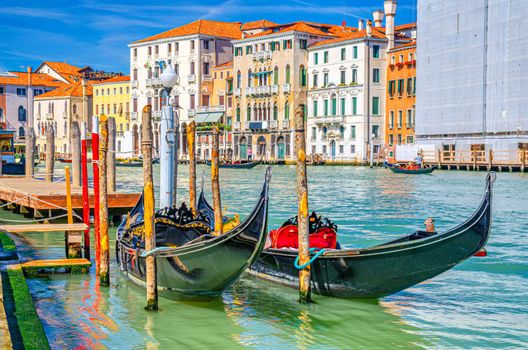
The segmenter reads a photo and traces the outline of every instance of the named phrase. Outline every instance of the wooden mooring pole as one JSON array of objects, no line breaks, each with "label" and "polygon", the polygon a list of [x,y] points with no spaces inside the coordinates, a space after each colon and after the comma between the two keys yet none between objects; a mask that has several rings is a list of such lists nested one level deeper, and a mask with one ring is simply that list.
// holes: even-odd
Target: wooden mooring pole
[{"label": "wooden mooring pole", "polygon": [[[155,236],[154,213],[155,209],[154,204],[154,192],[152,168],[152,123],[151,106],[148,105],[143,108],[142,119],[142,144],[143,162],[144,184],[144,223],[145,245],[145,250],[150,251],[156,247]],[[150,310],[158,310],[158,304],[157,276],[155,256],[151,255],[146,258],[146,275],[147,297],[147,304],[145,309]]]},{"label": "wooden mooring pole", "polygon": [[35,134],[33,128],[28,127],[26,132],[25,155],[25,178],[34,178],[34,161],[35,139]]},{"label": "wooden mooring pole", "polygon": [[67,218],[68,224],[73,224],[72,206],[71,189],[70,166],[65,166],[64,171],[65,169],[65,177],[66,191],[67,211]]},{"label": "wooden mooring pole", "polygon": [[[81,249],[82,235],[80,231],[65,231],[65,241],[66,257],[70,259],[75,259],[81,257]],[[73,224],[73,210],[72,203],[71,184],[71,180],[70,167],[66,165],[65,170],[66,199],[67,203],[67,220],[68,224]]]},{"label": "wooden mooring pole", "polygon": [[109,263],[110,265],[109,247],[108,218],[108,188],[107,171],[108,165],[107,161],[108,145],[108,119],[103,115],[100,121],[99,169],[100,175],[99,185],[100,185],[99,221],[100,250],[101,248],[100,259],[99,281],[101,286],[109,286],[110,282]]},{"label": "wooden mooring pole", "polygon": [[81,154],[80,133],[79,126],[78,122],[74,121],[71,124],[71,141],[70,139],[71,144],[72,164],[73,186],[80,187],[81,185]]},{"label": "wooden mooring pole", "polygon": [[188,145],[189,165],[189,205],[193,213],[196,209],[196,170],[195,147],[195,131],[196,123],[193,121],[187,125],[187,141]]},{"label": "wooden mooring pole", "polygon": [[55,143],[55,138],[54,131],[53,127],[48,127],[46,130],[46,161],[45,159],[46,170],[45,179],[49,182],[53,182],[54,165]]},{"label": "wooden mooring pole", "polygon": [[114,117],[109,117],[108,120],[108,156],[107,154],[108,160],[108,192],[115,192],[116,188],[116,157],[115,153],[116,149],[116,125]]},{"label": "wooden mooring pole", "polygon": [[82,121],[81,126],[81,168],[82,186],[83,208],[83,221],[88,227],[88,229],[84,231],[84,257],[90,261],[90,211],[89,200],[88,177],[88,172],[87,141],[87,137],[86,133],[87,123]]},{"label": "wooden mooring pole", "polygon": [[213,197],[214,219],[215,217],[214,234],[218,236],[222,235],[223,231],[223,220],[222,215],[221,200],[219,178],[219,131],[218,126],[214,125],[212,131],[212,139],[211,166],[212,192]]},{"label": "wooden mooring pole", "polygon": [[93,175],[94,199],[94,231],[95,239],[96,261],[96,272],[98,275],[100,266],[100,248],[99,225],[99,208],[100,204],[99,191],[100,180],[99,182],[99,116],[93,116],[92,121],[92,153]]},{"label": "wooden mooring pole", "polygon": [[[303,106],[299,106],[295,114],[295,151],[297,156],[296,165],[297,178],[298,212],[298,243],[299,266],[308,263],[310,259],[309,252],[309,228],[308,205],[308,191],[306,167],[306,149]],[[311,268],[309,265],[299,270],[299,302],[303,303],[307,303],[311,302],[311,291],[310,287],[311,273]]]}]

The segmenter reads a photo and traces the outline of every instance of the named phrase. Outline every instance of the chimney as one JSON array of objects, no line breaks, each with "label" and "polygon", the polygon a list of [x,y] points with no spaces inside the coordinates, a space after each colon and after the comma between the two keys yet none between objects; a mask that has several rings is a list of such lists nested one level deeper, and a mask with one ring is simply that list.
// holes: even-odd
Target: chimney
[{"label": "chimney", "polygon": [[30,75],[32,72],[32,67],[30,66],[27,67],[27,71]]},{"label": "chimney", "polygon": [[384,15],[383,11],[379,10],[377,10],[373,12],[373,17],[375,25],[375,27],[382,27],[382,23],[384,16]]},{"label": "chimney", "polygon": [[343,20],[341,24],[342,27],[346,27],[347,22],[344,20]]},{"label": "chimney", "polygon": [[386,19],[386,37],[388,40],[388,45],[387,50],[394,48],[395,35],[394,24],[395,17],[397,4],[397,0],[384,0],[384,8]]},{"label": "chimney", "polygon": [[359,21],[358,19],[358,31],[362,31],[364,28],[363,29],[364,24],[364,20],[360,19]]},{"label": "chimney", "polygon": [[370,37],[372,33],[372,22],[371,20],[367,20],[366,23],[366,33],[368,37]]}]

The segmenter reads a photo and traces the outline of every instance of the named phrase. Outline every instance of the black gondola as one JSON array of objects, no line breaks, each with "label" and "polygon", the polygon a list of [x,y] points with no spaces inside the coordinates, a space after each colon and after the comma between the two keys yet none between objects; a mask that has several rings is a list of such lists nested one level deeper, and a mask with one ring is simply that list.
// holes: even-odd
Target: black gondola
[{"label": "black gondola", "polygon": [[[393,294],[441,274],[474,255],[484,247],[490,235],[492,188],[496,175],[490,172],[486,180],[486,191],[480,206],[468,220],[454,228],[442,233],[430,234],[422,231],[379,245],[363,249],[327,250],[312,262],[312,290],[318,294],[341,298],[362,298],[373,299]],[[265,249],[259,258],[250,268],[250,272],[262,278],[295,288],[298,288],[298,270],[293,266],[298,250],[288,249]],[[207,209],[198,207],[203,211]]]},{"label": "black gondola", "polygon": [[410,174],[415,174],[413,175],[422,174],[429,174],[433,172],[436,168],[436,166],[424,167],[419,168],[415,169],[407,169],[403,167],[399,166],[391,166],[386,168],[390,169],[393,173]]},{"label": "black gondola", "polygon": [[117,231],[116,249],[117,261],[121,268],[132,281],[140,285],[145,286],[145,256],[153,253],[156,257],[159,295],[176,300],[208,300],[218,296],[229,286],[236,281],[242,272],[259,256],[265,241],[267,229],[268,199],[269,182],[271,178],[271,168],[267,168],[264,184],[256,206],[248,217],[238,226],[220,236],[212,236],[207,218],[198,213],[196,217],[183,205],[178,209],[166,209],[158,211],[155,216],[156,228],[156,249],[151,252],[145,252],[141,234],[143,223],[143,203],[142,198],[130,213],[129,218],[121,224]]},{"label": "black gondola", "polygon": [[[226,168],[245,169],[250,169],[258,165],[260,163],[258,162],[247,162],[243,163],[221,163],[219,164],[219,168]],[[211,164],[211,162],[210,161],[206,161],[206,165],[210,166]]]}]

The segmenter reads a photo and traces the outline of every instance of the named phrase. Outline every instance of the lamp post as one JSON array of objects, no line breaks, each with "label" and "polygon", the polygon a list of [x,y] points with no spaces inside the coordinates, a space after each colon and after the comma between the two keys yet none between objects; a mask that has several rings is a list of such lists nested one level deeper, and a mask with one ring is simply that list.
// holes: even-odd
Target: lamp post
[{"label": "lamp post", "polygon": [[175,185],[174,170],[175,145],[174,118],[172,107],[168,102],[172,88],[176,84],[178,77],[170,64],[162,72],[160,79],[167,95],[167,103],[162,107],[162,111],[160,125],[160,208],[172,206],[173,202],[174,188]]},{"label": "lamp post", "polygon": [[373,168],[374,156],[374,138],[376,137],[375,133],[372,133],[371,137],[370,152],[370,168]]}]

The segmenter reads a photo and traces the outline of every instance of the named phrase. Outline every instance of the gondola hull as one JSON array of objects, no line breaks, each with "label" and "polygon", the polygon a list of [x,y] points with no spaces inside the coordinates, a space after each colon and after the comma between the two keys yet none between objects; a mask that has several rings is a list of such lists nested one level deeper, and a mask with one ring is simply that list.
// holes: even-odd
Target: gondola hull
[{"label": "gondola hull", "polygon": [[387,166],[387,168],[391,170],[393,173],[410,174],[430,174],[437,168],[434,166],[412,170],[406,169],[400,167],[394,166]]},{"label": "gondola hull", "polygon": [[[472,256],[484,247],[490,235],[491,219],[491,183],[488,179],[486,194],[480,207],[471,218],[461,225],[449,231],[425,237],[415,234],[371,248],[336,250],[326,252],[312,263],[312,290],[317,294],[341,298],[378,298],[393,294],[434,277],[448,270]],[[271,249],[262,252],[260,258],[250,267],[250,272],[262,278],[283,284],[294,288],[298,288],[298,270],[293,266],[298,251]]]},{"label": "gondola hull", "polygon": [[[258,162],[247,162],[249,163],[230,164],[224,163],[219,164],[219,168],[226,168],[245,169],[250,169],[258,165],[260,163]],[[206,163],[209,167],[211,164],[211,162],[210,161],[206,161]]]}]

